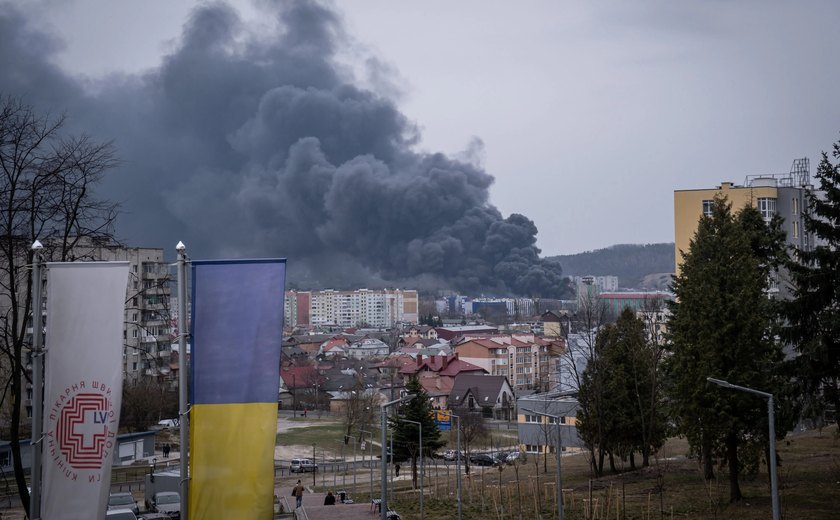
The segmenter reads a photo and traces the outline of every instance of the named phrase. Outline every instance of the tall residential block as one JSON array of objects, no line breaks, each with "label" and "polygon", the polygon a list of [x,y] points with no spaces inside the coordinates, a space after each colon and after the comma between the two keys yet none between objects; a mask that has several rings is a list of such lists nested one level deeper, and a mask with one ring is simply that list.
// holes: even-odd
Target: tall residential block
[{"label": "tall residential block", "polygon": [[370,289],[359,289],[351,291],[340,291],[329,289],[318,291],[287,291],[285,295],[285,307],[288,326],[324,326],[390,328],[400,323],[416,324],[418,320],[419,297],[416,290],[389,289],[376,290]]},{"label": "tall residential block", "polygon": [[785,174],[748,175],[743,185],[737,185],[731,182],[723,182],[715,188],[680,190],[674,191],[675,246],[676,272],[679,273],[683,258],[683,252],[687,251],[691,240],[694,236],[700,219],[704,215],[711,215],[714,198],[718,195],[725,196],[732,205],[733,211],[749,205],[757,208],[768,223],[775,214],[783,217],[783,227],[788,245],[807,250],[814,247],[814,239],[803,228],[803,212],[807,211],[807,193],[813,189],[810,183],[809,161],[806,157],[794,161],[790,172]]}]

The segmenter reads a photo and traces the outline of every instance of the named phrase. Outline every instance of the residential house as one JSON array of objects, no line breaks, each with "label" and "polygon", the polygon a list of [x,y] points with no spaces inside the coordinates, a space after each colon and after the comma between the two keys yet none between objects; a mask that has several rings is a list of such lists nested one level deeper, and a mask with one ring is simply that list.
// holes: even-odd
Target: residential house
[{"label": "residential house", "polygon": [[447,405],[454,383],[454,378],[443,376],[435,372],[427,371],[418,373],[418,381],[430,398],[433,408],[438,409],[447,409]]},{"label": "residential house", "polygon": [[438,374],[443,377],[449,377],[453,379],[462,373],[472,373],[483,374],[488,372],[485,369],[463,360],[459,358],[458,353],[453,356],[438,356],[424,357],[418,354],[414,364],[410,363],[402,366],[400,370],[400,374],[407,377],[425,372],[433,372]]},{"label": "residential house", "polygon": [[438,334],[435,328],[431,326],[425,325],[413,325],[408,328],[406,333],[406,337],[429,339],[438,339]]},{"label": "residential house", "polygon": [[468,373],[462,373],[455,378],[454,384],[449,395],[448,405],[450,409],[465,408],[470,411],[481,411],[484,417],[496,419],[508,420],[512,418],[515,405],[514,392],[508,381],[507,377],[495,375],[479,375]]},{"label": "residential house", "polygon": [[388,345],[380,340],[372,338],[365,338],[353,343],[347,347],[347,356],[356,359],[382,358],[390,354],[390,349]]},{"label": "residential house", "polygon": [[[537,394],[519,398],[517,402],[517,421],[519,440],[521,449],[529,453],[541,454],[546,452],[555,453],[558,442],[558,428],[563,452],[570,451],[578,451],[584,449],[585,445],[578,435],[576,416],[579,406],[575,393],[561,392],[556,391]],[[538,413],[548,414],[555,417],[542,416]]]}]

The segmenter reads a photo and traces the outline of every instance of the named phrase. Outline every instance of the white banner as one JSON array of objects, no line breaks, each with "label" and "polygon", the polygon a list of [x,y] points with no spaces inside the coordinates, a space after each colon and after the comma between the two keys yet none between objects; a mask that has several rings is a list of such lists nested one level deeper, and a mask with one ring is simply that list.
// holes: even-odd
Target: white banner
[{"label": "white banner", "polygon": [[128,262],[81,262],[77,263],[48,263],[47,286],[44,413],[42,517],[47,520],[87,520],[104,519],[110,485],[110,475],[116,442],[121,404],[124,314],[128,272]]}]

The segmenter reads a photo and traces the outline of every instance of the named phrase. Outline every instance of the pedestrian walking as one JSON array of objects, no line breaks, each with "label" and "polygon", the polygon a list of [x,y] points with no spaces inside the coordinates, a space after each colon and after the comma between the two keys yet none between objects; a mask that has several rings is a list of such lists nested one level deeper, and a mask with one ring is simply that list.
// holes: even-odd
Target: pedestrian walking
[{"label": "pedestrian walking", "polygon": [[302,507],[302,496],[305,489],[300,480],[298,480],[297,483],[292,492],[292,496],[294,496],[296,500],[296,509]]}]

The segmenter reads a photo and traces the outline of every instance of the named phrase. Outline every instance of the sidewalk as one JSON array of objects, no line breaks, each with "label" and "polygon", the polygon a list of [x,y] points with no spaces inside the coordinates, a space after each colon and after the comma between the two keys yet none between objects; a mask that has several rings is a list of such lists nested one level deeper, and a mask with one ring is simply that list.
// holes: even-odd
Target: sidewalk
[{"label": "sidewalk", "polygon": [[[306,492],[303,497],[303,505],[310,520],[370,520],[375,517],[371,510],[371,504],[367,502],[363,503],[343,504],[337,501],[335,505],[331,506],[327,506],[323,505],[326,493],[310,493]],[[294,505],[294,498],[290,503]]]}]

